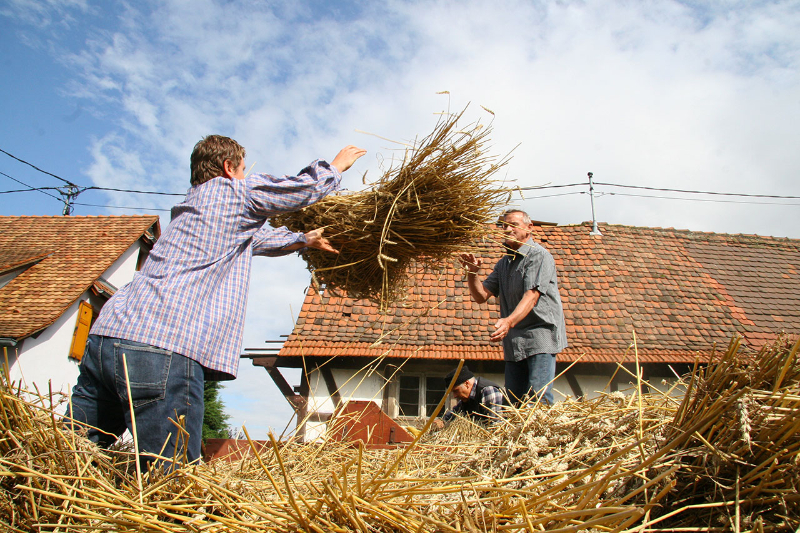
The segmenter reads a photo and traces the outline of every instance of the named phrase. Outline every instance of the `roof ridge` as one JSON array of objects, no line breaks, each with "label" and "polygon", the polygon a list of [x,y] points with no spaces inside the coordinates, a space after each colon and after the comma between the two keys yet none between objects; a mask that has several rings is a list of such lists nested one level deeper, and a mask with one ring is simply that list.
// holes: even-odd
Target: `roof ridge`
[{"label": "roof ridge", "polygon": [[66,220],[81,219],[87,219],[110,218],[119,219],[126,218],[130,219],[135,218],[159,218],[159,215],[144,214],[146,215],[71,215],[67,216],[61,215],[0,215],[0,219],[11,219],[15,218],[20,219],[26,219],[30,218],[37,219],[62,219]]},{"label": "roof ridge", "polygon": [[[771,239],[786,241],[796,241],[800,244],[800,238],[756,234],[740,233],[730,233],[688,229],[671,227],[647,226],[640,226],[625,224],[616,224],[604,222],[598,222],[598,226],[613,228],[628,228],[640,230],[647,230],[669,232],[706,235],[728,236],[748,238]],[[578,224],[571,224],[552,226],[548,226],[546,231],[553,231],[558,228],[573,228],[586,226],[591,227],[592,221],[585,221]]]}]

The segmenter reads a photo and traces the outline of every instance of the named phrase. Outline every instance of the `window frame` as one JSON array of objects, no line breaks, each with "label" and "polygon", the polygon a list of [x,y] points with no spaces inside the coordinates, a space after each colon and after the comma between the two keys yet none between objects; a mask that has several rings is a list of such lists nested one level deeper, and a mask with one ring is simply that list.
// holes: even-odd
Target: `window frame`
[{"label": "window frame", "polygon": [[[427,411],[428,404],[427,402],[429,390],[428,383],[428,378],[437,378],[444,381],[445,373],[441,372],[410,372],[401,374],[397,379],[396,394],[396,413],[395,417],[402,420],[416,420],[428,418]],[[401,402],[400,393],[401,381],[403,377],[416,377],[419,381],[417,404],[417,414],[413,415],[406,414],[401,411]],[[442,392],[446,392],[446,386],[445,386]]]}]

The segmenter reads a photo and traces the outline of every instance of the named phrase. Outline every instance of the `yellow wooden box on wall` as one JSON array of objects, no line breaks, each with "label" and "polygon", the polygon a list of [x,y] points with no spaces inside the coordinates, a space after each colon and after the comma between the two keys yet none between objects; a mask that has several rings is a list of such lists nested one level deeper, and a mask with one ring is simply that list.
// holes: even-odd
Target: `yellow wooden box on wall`
[{"label": "yellow wooden box on wall", "polygon": [[86,301],[81,301],[79,306],[78,317],[72,340],[69,357],[79,361],[82,359],[92,322],[93,311],[91,305]]}]

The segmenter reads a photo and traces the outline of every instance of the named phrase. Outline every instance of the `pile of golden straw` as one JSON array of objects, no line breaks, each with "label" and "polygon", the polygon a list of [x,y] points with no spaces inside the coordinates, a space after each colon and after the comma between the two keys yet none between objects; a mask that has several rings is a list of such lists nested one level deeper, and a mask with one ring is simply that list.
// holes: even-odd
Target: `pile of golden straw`
[{"label": "pile of golden straw", "polygon": [[459,420],[438,433],[427,433],[411,446],[396,450],[369,450],[333,442],[310,444],[274,441],[268,452],[231,463],[220,461],[181,468],[169,475],[151,471],[141,487],[114,452],[101,452],[64,428],[51,413],[48,399],[28,403],[6,385],[0,390],[3,412],[0,422],[0,523],[4,531],[98,532],[102,531],[195,532],[264,531],[348,532],[573,531],[796,531],[800,524],[800,345],[780,341],[748,359],[734,339],[728,350],[706,368],[697,370],[678,386],[689,390],[682,401],[656,382],[648,384],[649,394],[607,394],[591,400],[561,402],[549,409],[532,406],[512,411],[496,428],[484,428]]},{"label": "pile of golden straw", "polygon": [[422,267],[437,263],[454,252],[468,248],[486,229],[486,222],[500,212],[510,198],[508,189],[497,188],[491,177],[509,161],[487,154],[490,128],[476,123],[463,128],[457,127],[463,112],[453,115],[443,115],[432,133],[409,149],[400,165],[389,169],[371,189],[359,193],[330,196],[298,212],[276,217],[270,221],[273,226],[286,226],[297,233],[325,227],[325,235],[340,255],[310,249],[304,256],[317,283],[336,294],[345,294],[354,299],[368,299],[380,304],[382,309],[402,298],[404,284],[410,277],[408,270],[414,260]]}]

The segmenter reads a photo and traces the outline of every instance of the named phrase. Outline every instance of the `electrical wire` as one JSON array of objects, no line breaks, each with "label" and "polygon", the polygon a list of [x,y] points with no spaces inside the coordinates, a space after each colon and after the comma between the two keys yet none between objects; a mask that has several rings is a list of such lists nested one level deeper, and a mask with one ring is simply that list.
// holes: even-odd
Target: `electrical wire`
[{"label": "electrical wire", "polygon": [[[800,199],[800,196],[756,194],[664,188],[636,185],[631,185],[593,181],[592,185],[621,188],[686,194],[724,196],[748,198],[765,198],[789,200]],[[72,197],[85,191],[90,190],[182,197],[185,193],[170,193],[155,191],[145,191],[94,186],[81,188],[70,181],[43,169],[0,148],[2,153],[38,171],[62,181],[70,187],[79,189]],[[597,191],[598,196],[609,195],[676,200],[763,205],[800,205],[796,203],[776,202],[754,202],[730,200],[722,200],[639,194],[606,192]],[[64,195],[66,194],[59,187],[45,187],[35,188],[0,171],[0,174],[30,188],[25,190],[0,191],[0,195],[20,192],[35,191],[40,192],[68,205],[69,201],[50,194],[45,190],[55,190]],[[590,182],[577,182],[575,183],[521,187],[516,187],[511,190],[526,191],[588,186]],[[143,209],[134,207],[102,205],[72,202],[75,205],[122,209]],[[587,193],[584,191],[576,192],[533,196],[532,199],[541,198],[548,198]],[[152,209],[159,211],[170,211],[166,209]]]},{"label": "electrical wire", "polygon": [[0,191],[0,194],[4,194],[24,192],[42,192],[46,190],[59,190],[55,187],[42,187],[40,188],[36,188],[22,189],[14,190]]},{"label": "electrical wire", "polygon": [[0,149],[0,153],[1,152],[14,159],[20,162],[33,168],[38,171],[56,178],[64,182],[68,185],[76,186],[75,184],[61,177],[49,172],[42,169],[24,160],[17,157],[2,149]]},{"label": "electrical wire", "polygon": [[[50,172],[44,170],[31,163],[20,158],[0,148],[0,152],[22,163],[31,167],[40,172],[58,179],[64,182],[68,185],[81,189],[81,192],[88,190],[99,190],[117,192],[123,192],[140,194],[164,195],[169,196],[185,196],[185,193],[169,193],[153,191],[144,191],[112,188],[108,188],[95,186],[87,187],[80,187],[72,182]],[[6,174],[2,174],[16,181],[19,181]]]},{"label": "electrical wire", "polygon": [[512,191],[519,190],[531,190],[542,189],[559,188],[579,186],[584,186],[588,185],[588,182],[581,182],[579,183],[575,183],[556,185],[543,185],[539,186],[519,187],[511,187],[508,189]]},{"label": "electrical wire", "polygon": [[0,173],[4,176],[24,186],[25,186],[30,188],[26,190],[14,191],[3,191],[3,193],[16,192],[20,192],[35,191],[40,192],[57,200],[61,202],[62,199],[51,194],[46,192],[42,189],[50,189],[59,190],[55,187],[39,188],[35,188],[1,171]]},{"label": "electrical wire", "polygon": [[[698,202],[727,203],[758,205],[775,205],[798,206],[800,203],[790,202],[764,202],[732,200],[713,199],[693,198],[688,198],[652,195],[627,193],[601,192],[597,196],[622,196],[648,198],[675,200],[693,201]],[[781,197],[776,198],[784,198],[791,199],[797,197]],[[772,198],[772,196],[768,196],[767,197]]]},{"label": "electrical wire", "polygon": [[122,206],[104,205],[84,203],[76,202],[71,205],[77,205],[95,207],[105,208],[122,209],[130,210],[147,211],[152,211],[171,212],[171,209],[153,208],[134,207],[128,206]]},{"label": "electrical wire", "polygon": [[[3,191],[0,191],[0,194],[5,194],[21,192],[32,192],[30,191],[40,192],[49,196],[62,203],[68,203],[63,199],[44,191],[49,190],[61,191],[60,187],[41,187],[35,188],[1,171],[0,174],[24,186],[29,187],[28,189]],[[71,205],[77,205],[93,207],[120,209],[147,211],[159,211],[170,212],[170,209],[148,208],[124,206],[103,205],[78,202],[71,202]],[[95,187],[90,187],[79,190],[82,192],[89,190],[104,190],[103,188]],[[142,191],[137,191],[114,189],[108,189],[115,191],[137,193]],[[172,195],[171,193],[147,192],[144,194]],[[178,196],[184,196],[183,194]]]},{"label": "electrical wire", "polygon": [[109,188],[92,186],[84,189],[85,190],[96,190],[118,192],[122,192],[140,194],[162,195],[167,196],[176,196],[183,197],[187,194],[183,193],[171,193],[152,191],[142,191],[125,189]]},{"label": "electrical wire", "polygon": [[588,193],[585,191],[576,191],[578,192],[559,193],[555,194],[543,195],[537,195],[525,197],[525,199],[535,199],[546,198],[566,196],[575,195],[582,195]]},{"label": "electrical wire", "polygon": [[689,190],[651,187],[647,186],[627,185],[593,181],[593,185],[601,185],[622,188],[626,188],[648,190],[663,192],[674,192],[690,194],[720,195],[725,196],[753,197],[764,198],[789,199],[800,199],[800,196],[773,195],[757,194],[734,193],[707,191]]}]

